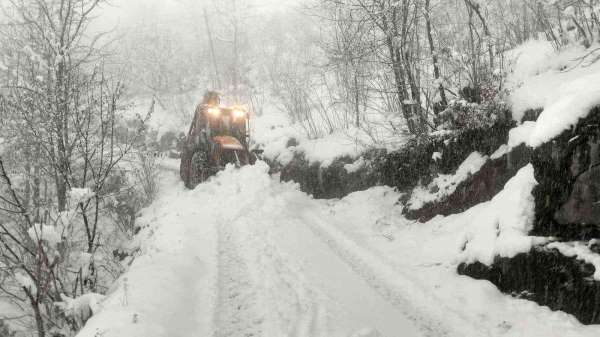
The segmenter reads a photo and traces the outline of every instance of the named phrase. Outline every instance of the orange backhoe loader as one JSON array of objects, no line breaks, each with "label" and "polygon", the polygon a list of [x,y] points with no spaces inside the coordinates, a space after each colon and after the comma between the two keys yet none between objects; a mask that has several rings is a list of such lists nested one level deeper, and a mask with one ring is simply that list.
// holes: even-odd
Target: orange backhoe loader
[{"label": "orange backhoe loader", "polygon": [[249,150],[249,114],[245,108],[238,106],[222,107],[219,94],[215,92],[206,92],[203,101],[196,109],[193,120],[186,138],[181,156],[180,173],[182,179],[191,190],[230,163],[238,167],[250,164],[253,156]]}]

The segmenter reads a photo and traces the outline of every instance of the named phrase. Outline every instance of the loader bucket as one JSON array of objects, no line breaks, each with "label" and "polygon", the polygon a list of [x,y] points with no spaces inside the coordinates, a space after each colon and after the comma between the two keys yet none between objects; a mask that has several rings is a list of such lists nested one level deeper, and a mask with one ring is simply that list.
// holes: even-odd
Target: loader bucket
[{"label": "loader bucket", "polygon": [[235,138],[230,136],[218,136],[213,138],[214,141],[219,144],[222,148],[226,150],[243,151],[245,150],[245,148],[238,139]]}]

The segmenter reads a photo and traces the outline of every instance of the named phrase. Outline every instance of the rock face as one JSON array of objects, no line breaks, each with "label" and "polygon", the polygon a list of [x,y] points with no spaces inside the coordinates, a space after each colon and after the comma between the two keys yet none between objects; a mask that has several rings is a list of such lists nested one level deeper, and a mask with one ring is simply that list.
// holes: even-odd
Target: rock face
[{"label": "rock face", "polygon": [[589,170],[582,173],[577,178],[573,186],[573,190],[567,200],[555,214],[554,218],[560,225],[579,224],[597,225],[600,221],[600,166],[592,166]]},{"label": "rock face", "polygon": [[478,172],[474,174],[468,179],[459,184],[454,193],[440,200],[426,204],[419,209],[415,210],[405,209],[404,213],[407,218],[424,222],[428,221],[438,215],[448,215],[461,213],[478,204],[484,202],[491,200],[518,171],[529,163],[532,151],[528,148],[524,146],[519,146],[509,153],[499,158],[487,161]]},{"label": "rock face", "polygon": [[512,258],[497,258],[492,266],[488,267],[480,263],[462,264],[458,267],[459,274],[470,276],[474,278],[488,280],[495,284],[501,291],[511,294],[516,297],[532,300],[553,310],[561,310],[573,314],[584,324],[600,324],[600,282],[593,280],[594,267],[571,257],[566,257],[557,251],[538,247],[525,254],[520,254]]},{"label": "rock face", "polygon": [[[488,161],[480,170],[458,185],[454,193],[442,199],[425,205],[421,209],[405,211],[408,218],[426,221],[438,215],[448,215],[462,212],[475,205],[489,200],[501,190],[506,182],[521,168],[531,162],[535,170],[535,177],[539,184],[534,190],[536,218],[532,235],[557,237],[563,240],[587,240],[600,237],[600,109],[596,108],[575,127],[563,133],[552,141],[534,149],[522,145],[515,148],[500,158]],[[455,161],[466,157],[465,152],[460,153],[455,149],[466,147],[473,151],[481,150],[477,143],[483,140],[478,137],[467,137],[457,146],[448,146]],[[443,163],[440,173],[453,173],[448,169],[459,166],[456,162],[451,164]],[[502,138],[494,135],[495,145],[502,144]],[[403,177],[412,176],[405,171],[401,170]],[[417,158],[422,161],[429,163],[425,158]],[[431,172],[424,167],[418,169]]]},{"label": "rock face", "polygon": [[282,181],[292,181],[297,182],[300,186],[301,190],[312,195],[316,198],[322,199],[341,198],[353,192],[367,189],[374,186],[378,185],[380,180],[378,173],[373,167],[373,162],[384,156],[383,151],[373,151],[364,155],[366,157],[365,164],[353,170],[347,170],[345,165],[352,165],[355,160],[347,157],[339,158],[327,167],[323,167],[318,163],[309,163],[302,154],[297,155],[289,164],[276,170],[279,172]]},{"label": "rock face", "polygon": [[[477,204],[492,199],[515,173],[531,161],[539,185],[532,191],[535,198],[535,221],[531,235],[554,237],[562,241],[600,239],[600,109],[596,108],[575,127],[535,150],[522,145],[501,157],[487,162],[480,170],[458,186],[454,193],[441,200],[425,205],[420,209],[406,212],[407,217],[426,221],[439,214],[446,215],[462,212]],[[354,170],[347,170],[345,166],[354,162],[352,158],[340,158],[324,169],[317,163],[312,164],[299,154],[287,166],[277,168],[283,181],[292,180],[298,182],[303,190],[318,198],[340,198],[350,193],[383,184],[395,187],[402,191],[408,191],[419,183],[428,184],[436,174],[452,174],[472,151],[489,154],[508,141],[508,131],[514,126],[504,122],[495,125],[491,128],[466,130],[458,134],[421,141],[413,141],[401,150],[391,153],[372,151],[363,155],[366,164]],[[502,291],[517,297],[528,299],[556,310],[561,310],[573,314],[584,324],[600,324],[600,282],[593,279],[594,267],[573,257],[566,257],[556,250],[536,246],[529,252],[510,258],[496,258],[491,267],[480,263],[462,264],[457,268],[460,274],[491,281]],[[589,247],[596,253],[600,253],[600,244],[591,241]],[[526,118],[532,121],[539,115],[539,111],[532,111]],[[441,158],[432,159],[435,152],[443,152]]]},{"label": "rock face", "polygon": [[[271,163],[274,171],[280,172],[282,181],[294,181],[300,184],[301,189],[317,198],[341,198],[353,192],[367,189],[374,186],[383,185],[395,187],[402,192],[413,188],[420,182],[429,182],[437,173],[448,174],[453,173],[467,156],[474,151],[490,154],[507,141],[509,131],[514,125],[504,119],[490,128],[467,129],[455,134],[434,137],[424,140],[413,140],[401,149],[390,153],[380,150],[373,150],[363,154],[365,165],[351,171],[346,170],[346,165],[354,163],[354,159],[343,157],[336,160],[327,167],[321,167],[320,163],[309,163],[302,154],[297,154],[293,160],[285,166],[281,166]],[[436,161],[432,158],[435,152],[443,152],[443,156]]]},{"label": "rock face", "polygon": [[600,238],[600,159],[599,155],[600,133],[600,109],[596,108],[573,129],[565,132],[551,142],[543,145],[535,150],[532,160],[535,170],[535,176],[539,184],[533,191],[536,202],[536,219],[532,235],[553,236],[566,240],[585,240],[593,238]]},{"label": "rock face", "polygon": [[[595,254],[600,253],[596,239],[600,238],[600,109],[596,108],[574,128],[565,132],[550,142],[535,149],[530,157],[535,170],[535,177],[539,184],[532,191],[535,198],[535,220],[531,235],[553,237],[560,241],[589,241],[588,245]],[[600,282],[593,279],[594,266],[544,247],[535,247],[529,253],[517,255],[513,258],[497,258],[491,266],[486,266],[480,263],[462,264],[458,267],[458,272],[475,278],[489,280],[505,293],[533,300],[554,310],[561,310],[574,315],[584,324],[600,324]]]},{"label": "rock face", "polygon": [[[403,191],[413,188],[420,182],[426,184],[430,182],[436,174],[452,174],[469,155],[475,151],[485,154],[491,154],[508,141],[508,132],[514,125],[506,119],[502,119],[490,128],[483,128],[465,129],[458,133],[445,136],[436,137],[423,141],[415,141],[398,151],[388,154],[380,164],[379,171],[383,179],[382,183],[389,186],[393,186]],[[432,155],[436,152],[442,153],[441,158],[434,160]]]}]

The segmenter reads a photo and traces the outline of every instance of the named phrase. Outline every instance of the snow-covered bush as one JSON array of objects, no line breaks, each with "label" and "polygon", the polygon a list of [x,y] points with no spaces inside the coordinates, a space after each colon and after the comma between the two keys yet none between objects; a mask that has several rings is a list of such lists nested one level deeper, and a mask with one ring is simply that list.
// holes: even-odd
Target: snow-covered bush
[{"label": "snow-covered bush", "polygon": [[71,324],[77,328],[82,328],[87,320],[96,312],[100,309],[100,302],[104,299],[104,295],[89,293],[75,298],[71,298],[63,294],[61,296],[62,301],[55,304],[64,314],[71,323]]},{"label": "snow-covered bush", "polygon": [[158,187],[157,183],[158,177],[158,172],[157,157],[151,154],[138,154],[138,158],[135,162],[132,173],[135,184],[142,193],[143,191],[144,201],[143,205],[146,206],[154,200],[158,192]]},{"label": "snow-covered bush", "polygon": [[497,101],[493,99],[482,103],[472,103],[465,100],[454,100],[450,102],[447,109],[439,114],[438,118],[439,128],[446,130],[458,130],[473,129],[490,128],[500,121],[507,119],[508,111],[508,106],[502,102]]}]

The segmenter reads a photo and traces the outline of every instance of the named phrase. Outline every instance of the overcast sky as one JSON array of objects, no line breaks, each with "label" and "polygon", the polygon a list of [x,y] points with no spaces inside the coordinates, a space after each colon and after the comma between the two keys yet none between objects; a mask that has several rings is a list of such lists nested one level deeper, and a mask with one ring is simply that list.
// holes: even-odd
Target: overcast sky
[{"label": "overcast sky", "polygon": [[[110,5],[104,5],[102,11],[98,12],[98,19],[97,26],[101,29],[105,30],[116,26],[120,28],[128,28],[132,26],[138,26],[142,23],[152,24],[157,23],[170,23],[176,26],[182,24],[188,24],[195,22],[202,23],[201,17],[197,19],[193,16],[200,16],[204,7],[210,8],[214,8],[215,1],[207,0],[112,0]],[[238,0],[240,4],[250,4],[254,9],[252,14],[267,15],[273,15],[290,9],[298,4],[302,0]],[[230,0],[218,0],[216,3],[228,1]]]}]

